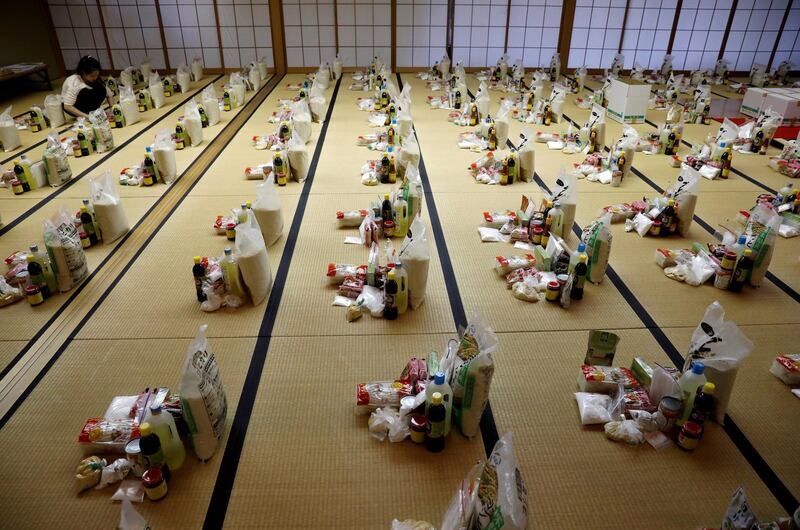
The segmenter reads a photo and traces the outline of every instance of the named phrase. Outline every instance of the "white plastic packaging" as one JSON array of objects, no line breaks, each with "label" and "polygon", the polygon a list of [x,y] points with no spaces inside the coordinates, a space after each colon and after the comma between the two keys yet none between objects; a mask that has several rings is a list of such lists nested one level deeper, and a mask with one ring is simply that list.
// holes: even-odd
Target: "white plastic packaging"
[{"label": "white plastic packaging", "polygon": [[292,134],[287,147],[287,155],[292,174],[298,182],[303,183],[307,178],[310,162],[310,160],[306,145],[298,135]]},{"label": "white plastic packaging", "polygon": [[209,122],[209,126],[212,126],[220,122],[220,117],[219,101],[213,83],[204,89],[202,93],[202,103]]},{"label": "white plastic packaging", "polygon": [[203,65],[202,61],[199,57],[195,57],[192,62],[191,67],[192,80],[195,82],[201,81],[203,77]]},{"label": "white plastic packaging", "polygon": [[88,268],[85,254],[82,247],[79,235],[73,223],[73,217],[63,206],[53,217],[44,220],[44,240],[47,251],[54,265],[60,292],[66,292],[70,290],[83,280],[88,275]]},{"label": "white plastic packaging", "polygon": [[121,202],[115,179],[110,172],[106,171],[98,178],[89,180],[90,197],[101,238],[104,244],[110,243],[127,233],[130,227]]},{"label": "white plastic packaging", "polygon": [[46,96],[44,102],[45,110],[46,114],[50,121],[50,125],[54,128],[62,126],[66,123],[66,117],[63,108],[63,101],[60,94],[51,94]]},{"label": "white plastic packaging", "polygon": [[8,106],[0,116],[0,142],[5,152],[12,151],[21,145],[21,140],[12,115],[12,106]]},{"label": "white plastic packaging", "polygon": [[72,177],[72,171],[69,162],[68,156],[61,143],[56,133],[52,132],[48,136],[46,145],[43,156],[43,160],[49,184],[53,187],[58,187],[69,181]]},{"label": "white plastic packaging", "polygon": [[292,135],[298,135],[304,143],[308,143],[312,137],[311,112],[306,101],[304,99],[291,104],[292,115],[291,120]]},{"label": "white plastic packaging", "polygon": [[191,88],[191,76],[192,76],[190,68],[186,64],[182,64],[184,65],[179,66],[176,73],[176,77],[177,83],[181,93],[188,93]]},{"label": "white plastic packaging", "polygon": [[128,85],[122,85],[120,88],[120,99],[119,104],[123,114],[123,116],[126,126],[129,126],[138,122],[140,118],[137,100],[133,93],[133,89]]},{"label": "white plastic packaging", "polygon": [[154,162],[161,178],[165,184],[171,184],[177,177],[176,159],[175,154],[176,146],[170,130],[163,129],[156,133],[153,149]]},{"label": "white plastic packaging", "polygon": [[400,250],[399,255],[402,264],[408,275],[409,304],[414,309],[419,308],[425,300],[430,258],[430,244],[427,237],[426,228],[420,217],[416,216],[411,224]]},{"label": "white plastic packaging", "polygon": [[268,179],[256,186],[256,199],[252,205],[252,209],[255,215],[256,220],[260,228],[263,239],[267,247],[272,245],[279,240],[282,234],[284,224],[280,199],[273,177],[272,175]]},{"label": "white plastic packaging", "polygon": [[203,141],[202,123],[198,108],[197,103],[193,98],[185,105],[183,123],[186,132],[193,147],[200,145]]},{"label": "white plastic packaging", "polygon": [[150,73],[148,78],[150,95],[155,109],[163,107],[165,103],[165,99],[163,83],[157,72]]},{"label": "white plastic packaging", "polygon": [[258,305],[265,301],[271,290],[273,280],[265,242],[254,213],[250,211],[246,222],[236,226],[236,246],[239,253],[239,267],[244,281],[254,305]]}]

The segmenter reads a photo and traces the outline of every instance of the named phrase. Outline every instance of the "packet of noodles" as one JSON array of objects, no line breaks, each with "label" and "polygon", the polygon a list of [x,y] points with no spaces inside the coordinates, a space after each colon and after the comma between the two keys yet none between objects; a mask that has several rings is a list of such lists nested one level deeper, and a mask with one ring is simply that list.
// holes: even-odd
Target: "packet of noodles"
[{"label": "packet of noodles", "polygon": [[428,376],[426,361],[425,359],[419,359],[415,357],[412,357],[405,366],[398,381],[402,383],[411,385],[412,387],[416,387],[418,381],[423,380],[427,380]]},{"label": "packet of noodles", "polygon": [[532,266],[514,270],[506,275],[507,288],[510,290],[515,283],[525,281],[525,279],[529,277],[539,275],[539,270]]},{"label": "packet of noodles", "polygon": [[506,212],[483,212],[484,226],[494,228],[500,228],[510,221],[514,220],[516,216],[514,212],[508,211]]},{"label": "packet of noodles", "polygon": [[533,255],[528,254],[524,256],[510,256],[506,257],[500,256],[496,257],[495,269],[499,276],[504,276],[513,271],[522,268],[534,266],[536,261]]},{"label": "packet of noodles", "polygon": [[357,385],[355,410],[356,414],[366,414],[378,408],[385,407],[391,407],[400,408],[400,401],[402,398],[412,394],[413,387],[409,384],[398,381],[382,381],[376,382],[362,383]]},{"label": "packet of noodles", "polygon": [[346,264],[341,264],[329,263],[326,274],[329,284],[339,284],[344,281],[347,277],[358,277],[362,274],[366,277],[367,265],[362,265],[358,266]]}]

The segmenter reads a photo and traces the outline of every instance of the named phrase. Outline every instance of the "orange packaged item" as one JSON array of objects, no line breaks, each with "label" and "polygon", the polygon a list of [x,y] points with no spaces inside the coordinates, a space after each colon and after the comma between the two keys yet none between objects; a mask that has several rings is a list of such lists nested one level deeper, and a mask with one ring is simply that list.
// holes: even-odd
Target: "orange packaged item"
[{"label": "orange packaged item", "polygon": [[391,407],[400,408],[400,400],[404,397],[411,395],[413,389],[410,384],[397,381],[382,381],[378,382],[363,383],[357,385],[356,400],[356,412],[360,414],[368,413],[378,408],[385,407]]},{"label": "orange packaged item", "polygon": [[626,391],[638,389],[640,386],[632,372],[628,369],[623,367],[596,366],[583,364],[580,369],[578,380],[579,387],[582,392],[612,394],[617,390],[619,384],[623,385]]},{"label": "orange packaged item", "polygon": [[495,269],[498,275],[505,277],[509,273],[515,270],[535,265],[536,261],[533,255],[528,254],[523,256],[510,256],[506,257],[500,256],[496,257]]}]

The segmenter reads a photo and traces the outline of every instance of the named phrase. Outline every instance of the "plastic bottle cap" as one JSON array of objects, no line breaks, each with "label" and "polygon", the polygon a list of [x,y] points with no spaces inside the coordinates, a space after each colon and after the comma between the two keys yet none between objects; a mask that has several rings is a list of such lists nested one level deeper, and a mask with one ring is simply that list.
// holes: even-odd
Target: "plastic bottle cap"
[{"label": "plastic bottle cap", "polygon": [[440,385],[444,384],[445,374],[442,372],[437,372],[435,375],[434,383],[438,385]]},{"label": "plastic bottle cap", "polygon": [[586,254],[582,254],[579,259],[580,262],[582,263],[586,263],[588,259],[588,257]]},{"label": "plastic bottle cap", "polygon": [[751,256],[752,252],[750,249],[746,249],[744,252],[744,256],[749,257]]},{"label": "plastic bottle cap", "polygon": [[390,197],[391,196],[387,193],[383,196],[385,197],[383,198],[388,200]]},{"label": "plastic bottle cap", "polygon": [[402,269],[402,263],[400,262],[396,262],[395,267],[396,270]]},{"label": "plastic bottle cap", "polygon": [[151,413],[156,414],[161,414],[162,410],[162,405],[160,404],[154,404],[150,406],[150,409]]},{"label": "plastic bottle cap", "polygon": [[439,392],[434,392],[432,396],[432,403],[435,405],[440,405],[442,402],[442,394]]},{"label": "plastic bottle cap", "polygon": [[194,258],[193,258],[195,263],[198,264],[201,262],[201,257],[199,256],[194,256]]},{"label": "plastic bottle cap", "polygon": [[555,203],[551,204],[556,208],[560,208],[561,206],[561,205],[560,201],[555,201]]},{"label": "plastic bottle cap", "polygon": [[580,243],[578,247],[578,251],[581,252],[585,252],[586,248],[586,247],[584,243]]},{"label": "plastic bottle cap", "polygon": [[675,202],[674,203],[674,199],[669,199],[668,202],[668,206],[674,206]]},{"label": "plastic bottle cap", "polygon": [[708,394],[712,394],[715,390],[715,384],[710,382],[706,382],[703,388],[703,393]]},{"label": "plastic bottle cap", "polygon": [[701,362],[697,362],[693,364],[692,368],[692,372],[695,374],[703,374],[704,370],[704,364]]},{"label": "plastic bottle cap", "polygon": [[232,250],[231,249],[230,247],[225,247],[224,252],[224,253],[226,256],[231,255]]},{"label": "plastic bottle cap", "polygon": [[745,235],[741,235],[740,237],[739,235],[738,243],[741,244],[745,244],[746,242],[746,237]]},{"label": "plastic bottle cap", "polygon": [[148,422],[145,422],[140,425],[139,430],[142,437],[144,437],[150,435],[152,431],[151,426]]},{"label": "plastic bottle cap", "polygon": [[396,276],[393,268],[389,270],[388,274],[388,278],[391,279],[395,279]]}]

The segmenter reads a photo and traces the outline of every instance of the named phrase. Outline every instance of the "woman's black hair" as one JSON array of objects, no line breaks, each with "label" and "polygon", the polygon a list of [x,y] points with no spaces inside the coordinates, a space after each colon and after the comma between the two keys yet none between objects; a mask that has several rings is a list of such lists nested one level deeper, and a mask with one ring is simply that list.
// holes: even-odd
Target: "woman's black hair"
[{"label": "woman's black hair", "polygon": [[84,56],[80,59],[76,68],[76,73],[80,75],[84,75],[89,74],[96,71],[99,72],[101,68],[100,62],[95,58],[88,55]]}]

